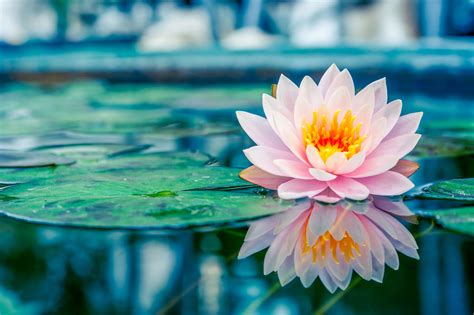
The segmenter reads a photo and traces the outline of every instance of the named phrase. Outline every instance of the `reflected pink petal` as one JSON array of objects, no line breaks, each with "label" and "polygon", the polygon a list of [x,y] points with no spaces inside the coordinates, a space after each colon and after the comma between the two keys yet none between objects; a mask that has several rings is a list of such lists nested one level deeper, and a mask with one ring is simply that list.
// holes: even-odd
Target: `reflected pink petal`
[{"label": "reflected pink petal", "polygon": [[289,181],[292,178],[283,177],[274,175],[264,171],[255,166],[252,166],[240,172],[239,176],[243,179],[252,183],[263,187],[269,189],[276,190],[279,186],[285,182]]},{"label": "reflected pink petal", "polygon": [[[395,270],[399,268],[398,251],[410,257],[418,259],[417,246],[415,240],[406,227],[388,212],[378,208],[370,201],[366,213],[352,211],[351,203],[345,202],[332,205],[321,205],[313,201],[305,200],[299,203],[294,210],[289,210],[290,216],[286,213],[280,213],[252,223],[241,250],[239,259],[268,246],[264,262],[264,275],[276,271],[282,287],[298,277],[305,288],[309,287],[317,278],[332,293],[338,289],[345,290],[349,285],[354,271],[366,280],[383,281],[385,264]],[[390,206],[390,199],[384,198],[384,208],[401,209],[400,204]],[[282,226],[282,222],[290,220]],[[261,244],[256,243],[261,239]]]}]

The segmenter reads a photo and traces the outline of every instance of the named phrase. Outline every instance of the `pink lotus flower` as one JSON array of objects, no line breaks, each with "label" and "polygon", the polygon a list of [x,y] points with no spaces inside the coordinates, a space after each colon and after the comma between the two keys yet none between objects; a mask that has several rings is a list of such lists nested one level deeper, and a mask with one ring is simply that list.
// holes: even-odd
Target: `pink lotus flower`
[{"label": "pink lotus flower", "polygon": [[349,284],[354,270],[364,279],[382,282],[385,264],[396,270],[399,266],[397,250],[410,257],[419,259],[416,242],[410,233],[394,216],[413,216],[402,202],[392,202],[387,199],[374,200],[364,205],[343,202],[335,205],[323,205],[306,199],[292,209],[252,223],[248,231],[238,257],[242,259],[268,247],[264,261],[264,275],[277,271],[281,286],[285,285],[298,276],[304,287],[308,287],[318,278],[332,294],[338,287],[344,290]]},{"label": "pink lotus flower", "polygon": [[241,178],[269,189],[277,189],[279,197],[285,199],[294,199],[307,197],[326,202],[335,202],[343,198],[358,200],[366,199],[369,194],[378,195],[398,195],[404,193],[413,187],[412,182],[406,178],[417,169],[418,164],[400,159],[412,151],[421,136],[415,133],[422,116],[421,112],[400,116],[402,105],[400,99],[387,103],[387,92],[385,79],[375,81],[356,94],[351,76],[347,70],[341,71],[333,64],[323,75],[318,85],[308,75],[303,79],[299,88],[282,74],[277,86],[276,98],[263,94],[263,107],[266,118],[245,112],[237,112],[238,119],[243,129],[257,145],[245,150],[245,154],[253,166],[241,172]]}]

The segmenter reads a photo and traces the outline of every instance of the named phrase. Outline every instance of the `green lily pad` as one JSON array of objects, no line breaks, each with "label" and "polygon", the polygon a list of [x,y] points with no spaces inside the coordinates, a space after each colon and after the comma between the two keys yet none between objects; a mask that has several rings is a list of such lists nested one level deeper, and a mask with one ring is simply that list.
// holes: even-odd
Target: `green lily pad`
[{"label": "green lily pad", "polygon": [[173,152],[174,153],[129,154],[98,160],[88,160],[66,167],[26,169],[10,169],[0,170],[0,179],[7,181],[23,181],[23,183],[6,187],[0,193],[0,212],[7,216],[31,222],[59,225],[99,228],[123,228],[127,229],[154,228],[179,228],[189,226],[213,225],[249,219],[286,210],[292,207],[294,203],[277,199],[268,194],[263,193],[238,177],[240,169],[236,169],[212,165],[208,156],[199,153]]},{"label": "green lily pad", "polygon": [[466,156],[474,154],[474,142],[472,138],[454,138],[436,137],[432,137],[423,135],[414,150],[410,153],[408,157],[418,159],[424,158],[449,157],[453,157]]},{"label": "green lily pad", "polygon": [[[71,132],[121,135],[132,134],[157,134],[172,138],[235,132],[240,129],[233,123],[235,117],[231,108],[242,108],[254,106],[260,102],[260,96],[263,89],[259,86],[240,86],[232,88],[221,86],[209,88],[186,86],[167,86],[154,84],[128,85],[109,85],[98,82],[77,82],[43,89],[35,86],[15,84],[7,85],[0,92],[2,103],[0,110],[0,136],[37,134],[43,134],[67,130]],[[214,111],[219,108],[218,120],[208,116],[210,111]],[[222,119],[223,112],[229,112],[230,119]]]},{"label": "green lily pad", "polygon": [[6,151],[0,150],[0,168],[9,168],[16,167],[20,168],[35,167],[66,165],[72,164],[75,162],[73,159],[65,157],[52,154],[33,152],[11,151]]},{"label": "green lily pad", "polygon": [[438,210],[424,210],[417,212],[422,216],[435,219],[438,224],[445,228],[456,232],[470,235],[474,236],[474,206],[467,206],[458,208]]},{"label": "green lily pad", "polygon": [[469,202],[474,202],[474,178],[467,178],[465,179],[455,179],[437,182],[421,187],[418,191],[413,193],[412,197],[420,199],[433,199],[454,201]]},{"label": "green lily pad", "polygon": [[471,119],[465,119],[460,117],[459,119],[453,120],[441,120],[429,121],[425,123],[424,129],[426,133],[443,137],[448,138],[466,139],[467,140],[474,141],[474,121]]},{"label": "green lily pad", "polygon": [[148,145],[96,145],[90,144],[92,145],[79,145],[61,146],[48,148],[40,150],[36,150],[32,153],[41,152],[45,152],[52,153],[56,155],[64,157],[71,158],[77,161],[77,163],[84,163],[88,160],[99,160],[104,158],[141,152],[151,147]]}]

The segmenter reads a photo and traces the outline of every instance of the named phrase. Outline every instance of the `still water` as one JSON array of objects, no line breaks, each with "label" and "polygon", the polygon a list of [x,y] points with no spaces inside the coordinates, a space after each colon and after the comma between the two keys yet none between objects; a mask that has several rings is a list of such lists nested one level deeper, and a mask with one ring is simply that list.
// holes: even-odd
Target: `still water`
[{"label": "still water", "polygon": [[[263,276],[263,252],[242,260],[237,259],[249,222],[179,230],[142,231],[82,229],[33,224],[2,218],[0,224],[0,314],[305,314],[400,314],[401,310],[406,314],[471,314],[474,309],[474,241],[471,237],[455,234],[435,226],[428,220],[420,220],[418,225],[408,225],[419,245],[419,261],[400,255],[399,271],[386,268],[383,284],[356,280],[359,276],[353,275],[353,284],[346,290],[330,294],[318,280],[307,290],[296,279],[282,289],[275,274]],[[242,168],[249,165],[241,151],[252,143],[240,131],[234,115],[236,109],[260,113],[260,96],[269,89],[264,85],[170,86],[142,84],[128,85],[90,81],[54,86],[38,86],[26,84],[10,84],[0,87],[1,108],[0,113],[0,150],[32,150],[36,152],[91,154],[129,150],[160,151],[193,150],[208,153],[222,165]],[[473,176],[471,123],[474,116],[469,99],[455,93],[441,97],[423,93],[398,95],[395,90],[388,99],[403,98],[404,112],[425,111],[421,129],[427,135],[413,155],[422,166],[413,179],[416,185],[440,179]],[[408,201],[409,208],[442,207],[442,202]]]}]

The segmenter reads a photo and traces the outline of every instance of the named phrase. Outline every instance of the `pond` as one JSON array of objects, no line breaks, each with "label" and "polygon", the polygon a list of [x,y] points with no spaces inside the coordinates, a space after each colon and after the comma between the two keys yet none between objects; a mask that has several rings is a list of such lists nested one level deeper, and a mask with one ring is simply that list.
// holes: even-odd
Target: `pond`
[{"label": "pond", "polygon": [[[404,314],[471,314],[474,309],[474,245],[472,222],[456,221],[445,217],[419,218],[419,224],[406,224],[418,242],[420,261],[400,254],[399,270],[386,268],[382,283],[361,280],[355,273],[347,290],[330,294],[319,280],[306,289],[296,279],[282,288],[276,274],[263,275],[264,251],[239,261],[237,256],[252,218],[276,212],[274,203],[263,204],[260,197],[270,193],[250,185],[243,187],[237,182],[239,170],[250,165],[241,151],[252,143],[242,132],[235,118],[235,110],[242,110],[261,114],[261,93],[271,93],[269,84],[170,85],[145,83],[124,84],[95,80],[84,80],[50,85],[10,83],[0,86],[0,185],[0,209],[5,214],[0,221],[0,314],[135,314],[399,314],[402,306]],[[389,90],[389,99],[403,98],[405,113],[420,111],[425,112],[420,129],[424,137],[410,156],[420,163],[420,170],[411,178],[417,186],[445,179],[473,177],[473,131],[474,111],[471,98],[462,93],[441,94],[421,89],[415,92]],[[411,198],[405,204],[415,213],[465,206],[463,202]],[[290,205],[278,204],[283,210]],[[124,206],[128,211],[117,214]],[[175,200],[172,207],[166,200]]]}]

